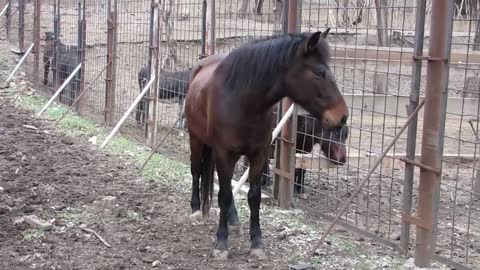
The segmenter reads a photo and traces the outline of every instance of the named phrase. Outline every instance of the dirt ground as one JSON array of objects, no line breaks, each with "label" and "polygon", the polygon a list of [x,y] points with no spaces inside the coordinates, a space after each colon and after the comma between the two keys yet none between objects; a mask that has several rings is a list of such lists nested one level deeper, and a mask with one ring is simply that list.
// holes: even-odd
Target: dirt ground
[{"label": "dirt ground", "polygon": [[[218,209],[214,209],[212,217],[205,222],[192,222],[188,219],[189,205],[189,193],[184,184],[168,186],[153,182],[145,181],[135,173],[136,166],[131,158],[113,155],[98,151],[83,137],[66,137],[55,132],[48,121],[34,119],[31,112],[14,107],[0,98],[0,185],[2,189],[0,196],[0,269],[140,269],[151,268],[153,263],[160,269],[287,269],[288,264],[306,252],[318,232],[301,224],[305,217],[300,211],[285,212],[263,205],[262,213],[265,241],[270,255],[269,260],[261,263],[249,260],[248,251],[248,222],[243,222],[243,234],[231,236],[230,252],[232,256],[227,264],[210,262],[210,256]],[[372,245],[363,238],[356,244],[353,236],[342,229],[325,248],[324,255],[332,253],[321,269],[349,269],[359,263],[371,266],[374,261],[373,269],[397,268],[400,257],[382,247]],[[36,229],[21,220],[26,215],[34,215],[54,225],[51,230]],[[113,247],[107,248],[94,236],[81,230],[81,225],[94,230]],[[105,196],[115,196],[114,205],[97,203]],[[246,205],[243,199],[239,207],[242,219],[246,220]],[[300,231],[284,237],[281,236],[286,227]],[[341,261],[337,261],[343,257],[349,257]]]}]

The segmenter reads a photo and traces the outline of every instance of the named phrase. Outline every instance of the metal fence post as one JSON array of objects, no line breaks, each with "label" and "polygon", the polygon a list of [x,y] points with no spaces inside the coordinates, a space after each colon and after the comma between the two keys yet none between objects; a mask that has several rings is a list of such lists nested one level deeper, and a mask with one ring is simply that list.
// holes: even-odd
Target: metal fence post
[{"label": "metal fence post", "polygon": [[207,39],[206,46],[208,54],[212,55],[215,54],[216,41],[215,34],[215,20],[216,16],[215,9],[215,0],[207,0],[206,29],[206,35]]},{"label": "metal fence post", "polygon": [[158,4],[155,0],[151,0],[151,4],[150,33],[149,42],[150,46],[149,55],[149,67],[151,76],[155,73],[155,79],[153,84],[150,89],[147,93],[148,100],[147,105],[146,112],[148,112],[146,128],[145,129],[145,134],[147,139],[147,143],[152,147],[154,147],[156,143],[158,119],[157,120],[158,104],[158,95],[159,66],[159,33],[160,25],[159,8]]},{"label": "metal fence post", "polygon": [[445,124],[446,111],[449,56],[452,33],[454,1],[442,0],[444,1],[432,1],[430,35],[430,45],[427,60],[426,88],[422,142],[421,163],[438,171],[421,168],[420,177],[417,213],[417,217],[409,217],[412,223],[416,224],[415,266],[420,267],[430,267],[432,258],[435,250],[436,218],[438,214],[441,173],[443,149],[443,139]]},{"label": "metal fence post", "polygon": [[19,50],[22,52],[24,52],[24,21],[25,17],[24,14],[25,8],[25,4],[24,0],[18,0],[19,20],[19,30],[18,34]]},{"label": "metal fence post", "polygon": [[[85,0],[78,2],[78,34],[77,38],[78,58],[78,63],[82,63],[82,68],[78,74],[77,72],[76,81],[77,79],[76,85],[77,89],[79,89],[78,93],[82,93],[84,89],[85,60],[86,29],[85,10]],[[79,114],[80,111],[81,101],[79,100],[76,104],[76,110]]]},{"label": "metal fence post", "polygon": [[[275,169],[274,173],[280,174],[280,179],[278,189],[278,198],[279,206],[284,209],[288,209],[292,206],[293,198],[294,176],[295,147],[296,125],[297,114],[296,109],[291,118],[287,122],[282,131],[280,154],[280,165],[279,170]],[[293,33],[298,31],[298,0],[290,0],[288,10],[288,32]],[[282,99],[282,117],[293,103],[289,98]]]},{"label": "metal fence post", "polygon": [[[289,4],[289,0],[284,0],[282,11],[281,31],[283,35],[284,34],[288,33],[288,24]],[[275,144],[275,155],[274,153],[275,168],[280,168],[281,145],[281,141],[276,139]],[[280,175],[273,173],[273,198],[278,200],[279,184],[281,180]],[[279,102],[277,106],[277,117],[276,122],[278,123],[282,117],[282,102]]]},{"label": "metal fence post", "polygon": [[10,40],[11,23],[12,9],[12,0],[8,0],[8,8],[7,8],[5,16],[6,16],[6,36],[7,40]]},{"label": "metal fence post", "polygon": [[106,82],[105,109],[104,120],[107,125],[112,125],[114,121],[115,107],[115,82],[116,64],[115,66],[116,58],[116,15],[117,17],[116,0],[112,7],[112,0],[108,0],[107,5],[108,16],[107,21],[107,59]]},{"label": "metal fence post", "polygon": [[[412,79],[410,97],[408,108],[408,115],[418,106],[419,102],[421,79],[423,48],[425,21],[426,0],[417,0],[416,11],[415,36],[412,69]],[[405,167],[405,179],[404,184],[402,210],[404,215],[410,215],[412,207],[413,183],[415,165],[406,162]],[[411,160],[415,160],[418,117],[416,114],[413,118],[411,123],[408,128],[406,155],[407,159]],[[410,240],[410,223],[402,219],[402,224],[400,240],[400,246],[404,253],[407,253]]]},{"label": "metal fence post", "polygon": [[202,26],[201,45],[201,57],[207,56],[206,55],[206,44],[207,28],[206,30],[207,24],[206,26],[207,20],[207,0],[203,0],[202,3]]},{"label": "metal fence post", "polygon": [[34,55],[34,65],[33,74],[35,74],[35,78],[32,79],[36,80],[38,77],[38,73],[40,66],[40,33],[41,29],[40,24],[41,9],[41,5],[40,0],[34,0],[34,26],[33,33],[34,47],[33,51]]},{"label": "metal fence post", "polygon": [[55,0],[54,3],[54,55],[52,63],[53,83],[53,88],[56,88],[58,75],[57,65],[58,45],[60,33],[60,9],[59,0]]}]

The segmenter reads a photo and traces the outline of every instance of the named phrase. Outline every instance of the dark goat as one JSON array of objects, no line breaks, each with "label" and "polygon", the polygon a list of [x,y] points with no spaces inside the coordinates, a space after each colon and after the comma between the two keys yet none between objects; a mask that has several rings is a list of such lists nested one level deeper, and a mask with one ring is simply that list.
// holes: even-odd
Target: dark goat
[{"label": "dark goat", "polygon": [[[59,85],[62,85],[65,81],[72,73],[79,64],[78,60],[77,51],[67,51],[67,52],[60,54],[57,59],[58,77]],[[78,82],[74,77],[64,89],[60,95],[60,102],[65,103],[65,102],[61,101],[66,98],[66,104],[70,106],[72,105],[75,99],[79,94],[80,91]],[[77,79],[80,72],[78,70]],[[77,104],[77,111],[78,109],[78,102]]]},{"label": "dark goat", "polygon": [[[57,55],[55,55],[55,38],[53,32],[46,32],[45,35],[46,36],[45,41],[45,47],[43,59],[43,63],[45,64],[44,71],[44,77],[43,84],[46,85],[48,84],[48,77],[51,67],[53,67],[53,63],[57,63],[57,68],[59,68],[57,59],[63,58],[61,57],[66,54],[73,55],[73,54],[77,55],[78,47],[74,45],[65,45],[59,40],[57,46]],[[71,59],[73,57],[69,56],[67,58]]]},{"label": "dark goat", "polygon": [[[192,69],[173,72],[168,72],[161,70],[161,75],[158,82],[159,88],[159,99],[167,99],[178,98],[179,106],[179,116],[183,113],[184,107],[184,101],[188,88],[188,82],[192,73]],[[145,87],[150,77],[150,71],[147,66],[142,66],[138,73],[138,79],[140,91]],[[143,97],[137,106],[136,117],[136,121],[139,123],[144,123],[145,119],[147,100]],[[177,126],[179,128],[186,129],[185,117],[183,114]]]}]

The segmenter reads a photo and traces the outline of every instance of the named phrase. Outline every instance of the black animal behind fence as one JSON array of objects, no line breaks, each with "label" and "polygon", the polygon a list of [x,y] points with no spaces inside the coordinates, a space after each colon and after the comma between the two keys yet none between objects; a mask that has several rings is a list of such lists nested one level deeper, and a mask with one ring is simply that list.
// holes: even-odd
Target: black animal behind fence
[{"label": "black animal behind fence", "polygon": [[[61,85],[71,74],[79,64],[78,57],[78,47],[74,45],[66,45],[59,40],[57,43],[57,47],[55,52],[55,38],[53,32],[46,32],[45,44],[45,49],[43,59],[43,63],[45,63],[44,72],[43,84],[48,86],[48,79],[50,70],[52,70],[55,64],[58,76],[58,85]],[[70,106],[78,95],[80,90],[77,80],[72,79],[67,87],[62,92],[59,97],[60,102],[64,103],[65,98],[67,103]],[[58,87],[54,84],[54,88]]]},{"label": "black animal behind fence", "polygon": [[[159,99],[169,99],[178,98],[179,110],[178,114],[181,118],[176,128],[186,129],[185,115],[181,116],[184,110],[184,102],[188,87],[188,82],[192,74],[192,70],[190,68],[189,70],[185,70],[173,72],[160,71],[161,74],[158,80]],[[136,115],[136,119],[137,123],[144,123],[145,121],[147,110],[147,98],[143,97],[137,106]],[[141,67],[138,73],[138,81],[141,92],[150,78],[150,71],[146,65]]]}]

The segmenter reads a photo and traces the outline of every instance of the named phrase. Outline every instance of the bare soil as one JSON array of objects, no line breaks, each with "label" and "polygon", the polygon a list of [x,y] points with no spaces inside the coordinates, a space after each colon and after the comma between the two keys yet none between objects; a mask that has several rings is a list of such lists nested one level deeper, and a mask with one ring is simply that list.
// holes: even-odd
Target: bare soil
[{"label": "bare soil", "polygon": [[[146,181],[137,175],[135,161],[128,157],[114,155],[99,151],[83,137],[67,137],[56,132],[48,121],[33,118],[32,112],[16,108],[0,96],[0,186],[2,190],[0,194],[0,269],[141,269],[152,268],[153,263],[159,269],[287,269],[288,264],[296,261],[308,252],[320,232],[315,228],[324,228],[325,224],[316,218],[309,217],[300,211],[282,211],[274,207],[263,204],[261,213],[263,230],[269,258],[266,262],[253,261],[248,255],[249,244],[248,229],[248,210],[245,199],[238,199],[240,217],[244,222],[241,235],[230,234],[230,257],[227,263],[212,262],[210,256],[219,208],[213,208],[210,219],[199,222],[189,221],[189,191],[182,179],[171,179],[171,185]],[[340,228],[319,251],[320,269],[350,269],[361,266],[371,269],[398,269],[403,262],[401,256],[390,249],[371,243]],[[24,215],[34,215],[53,224],[53,229],[42,231],[20,220]],[[107,248],[94,236],[81,230],[81,225],[94,230],[113,247]],[[105,206],[97,202],[106,196],[115,196],[114,204]]]}]

